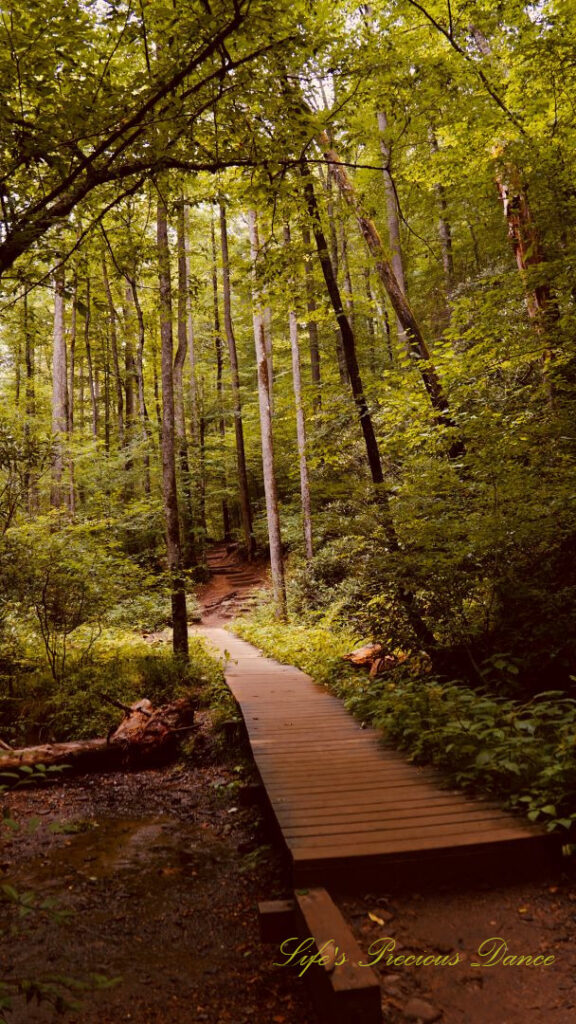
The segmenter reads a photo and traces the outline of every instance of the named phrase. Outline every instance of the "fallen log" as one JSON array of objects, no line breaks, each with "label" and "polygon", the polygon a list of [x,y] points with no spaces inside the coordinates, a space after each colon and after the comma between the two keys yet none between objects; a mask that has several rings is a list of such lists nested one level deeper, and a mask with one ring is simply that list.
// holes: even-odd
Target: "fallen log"
[{"label": "fallen log", "polygon": [[194,707],[190,698],[182,698],[155,710],[149,700],[145,699],[125,708],[123,720],[104,738],[50,744],[13,750],[8,753],[0,752],[0,774],[38,765],[49,767],[62,765],[73,771],[82,771],[121,769],[137,766],[147,766],[163,763],[175,756],[178,750],[180,739],[193,727]]},{"label": "fallen log", "polygon": [[355,666],[368,667],[370,676],[374,677],[390,670],[403,663],[407,659],[408,654],[397,655],[392,653],[388,655],[384,653],[383,645],[379,643],[373,643],[359,648],[342,656],[342,659],[348,661]]}]

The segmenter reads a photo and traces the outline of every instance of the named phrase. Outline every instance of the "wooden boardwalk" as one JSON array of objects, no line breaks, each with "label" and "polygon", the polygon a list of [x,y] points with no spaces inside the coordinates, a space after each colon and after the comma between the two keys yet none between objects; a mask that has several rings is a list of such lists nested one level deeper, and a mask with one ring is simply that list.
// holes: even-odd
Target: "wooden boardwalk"
[{"label": "wooden boardwalk", "polygon": [[220,628],[200,627],[200,631],[220,654],[229,653],[225,678],[241,709],[256,765],[290,857],[295,886],[332,882],[368,885],[376,880],[389,886],[433,878],[478,875],[488,877],[495,868],[501,878],[508,867],[511,875],[552,863],[562,853],[559,839],[520,822],[492,804],[446,790],[436,773],[410,765],[401,754],[384,746],[373,729],[363,729],[344,708],[342,703],[300,670],[265,658],[256,648]]}]

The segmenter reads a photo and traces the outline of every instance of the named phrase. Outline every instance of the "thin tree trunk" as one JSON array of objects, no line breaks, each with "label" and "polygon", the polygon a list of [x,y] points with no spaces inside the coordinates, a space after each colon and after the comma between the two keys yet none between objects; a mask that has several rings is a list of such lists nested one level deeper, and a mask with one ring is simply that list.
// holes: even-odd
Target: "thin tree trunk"
[{"label": "thin tree trunk", "polygon": [[86,284],[85,333],[84,334],[89,386],[92,414],[92,431],[94,438],[98,438],[98,415],[97,392],[97,383],[95,378],[90,339],[91,315],[91,284],[90,277],[87,277]]},{"label": "thin tree trunk", "polygon": [[[391,511],[389,497],[385,487],[380,453],[363,387],[357,359],[354,335],[344,309],[337,281],[335,277],[325,236],[323,231],[311,175],[305,162],[300,166],[304,179],[304,191],[320,262],[329,296],[341,331],[352,391],[359,417],[372,481],[376,487],[376,500],[380,509],[389,548],[394,554],[401,550]],[[398,596],[413,630],[420,643],[427,649],[433,649],[436,645],[435,637],[424,621],[415,596],[411,590],[403,585],[398,585]]]},{"label": "thin tree trunk", "polygon": [[370,277],[370,267],[365,267],[363,271],[365,289],[365,293],[367,301],[366,326],[369,342],[369,349],[370,367],[373,373],[376,372],[376,335],[374,323],[374,319],[371,312],[373,300]]},{"label": "thin tree trunk", "polygon": [[[25,436],[28,440],[32,433],[36,408],[35,391],[35,349],[33,329],[30,324],[30,319],[27,294],[25,292],[23,302],[23,314],[25,349],[26,383],[25,393],[26,397],[26,415],[24,431]],[[25,473],[24,483],[27,495],[29,513],[33,513],[37,506],[37,487],[27,466]]]},{"label": "thin tree trunk", "polygon": [[316,413],[321,412],[322,403],[320,387],[321,387],[321,370],[318,325],[316,319],[317,304],[316,300],[313,267],[310,258],[311,239],[308,225],[304,225],[302,229],[302,238],[305,250],[304,261],[304,267],[306,290],[306,298],[308,317],[307,326],[309,341],[311,376],[314,390],[313,395],[313,408]]},{"label": "thin tree trunk", "polygon": [[122,376],[120,370],[118,347],[117,322],[118,318],[114,303],[108,275],[105,257],[102,256],[102,265],[103,281],[107,299],[109,316],[109,333],[115,382],[118,437],[119,445],[122,449],[126,444],[124,421],[124,396]]},{"label": "thin tree trunk", "polygon": [[190,264],[189,241],[189,213],[188,208],[185,204],[183,212],[184,216],[184,241],[186,264],[186,289],[188,314],[187,319],[187,345],[189,361],[190,375],[191,430],[193,442],[198,448],[200,436],[200,417],[196,359],[196,342],[194,330],[194,324],[190,296]]},{"label": "thin tree trunk", "polygon": [[268,384],[270,407],[271,415],[274,416],[274,378],[273,359],[272,336],[272,313],[270,305],[266,305],[263,310],[264,337],[268,372]]},{"label": "thin tree trunk", "polygon": [[[336,152],[330,148],[327,135],[324,131],[320,137],[325,159],[331,166],[333,176],[337,182],[343,196],[355,212],[357,220],[370,252],[374,258],[376,270],[388,294],[393,307],[406,333],[409,345],[410,355],[415,361],[431,404],[438,416],[438,420],[448,426],[453,427],[454,423],[449,414],[449,404],[418,323],[410,306],[397,280],[391,265],[385,255],[381,239],[374,224],[364,211],[351,181]],[[450,446],[450,457],[460,457],[464,452],[463,442],[455,439]]]},{"label": "thin tree trunk", "polygon": [[108,456],[110,449],[110,433],[111,421],[110,398],[110,339],[108,330],[106,335],[106,339],[104,355],[104,368],[103,372],[104,380],[104,401],[105,423],[104,435],[105,439],[105,450]]},{"label": "thin tree trunk", "polygon": [[[303,528],[306,556],[309,561],[313,558],[313,542],[310,489],[306,448],[307,444],[306,428],[302,397],[301,372],[299,346],[297,312],[294,304],[289,310],[289,323],[291,350],[293,387],[296,411],[296,424],[299,459],[300,483]],[[284,240],[288,253],[290,248],[290,230],[289,225],[285,225],[284,232]],[[295,278],[292,274],[289,284],[291,294],[295,299]]]},{"label": "thin tree trunk", "polygon": [[[438,229],[444,274],[447,303],[447,314],[450,315],[450,302],[454,286],[454,266],[451,225],[448,216],[448,207],[444,185],[440,184],[435,184],[434,189],[437,200],[439,213]],[[429,131],[430,148],[433,154],[437,154],[439,150],[437,139],[434,130],[430,126]]]},{"label": "thin tree trunk", "polygon": [[[338,280],[340,267],[339,262],[339,254],[334,212],[334,207],[330,167],[328,167],[325,186],[326,196],[326,210],[330,242],[330,255],[335,279]],[[337,325],[335,336],[337,362],[341,384],[347,386],[349,383],[346,368],[346,363],[340,327]]]},{"label": "thin tree trunk", "polygon": [[224,204],[219,202],[222,263],[224,323],[230,361],[232,398],[235,434],[240,507],[245,549],[249,560],[253,557],[255,550],[255,541],[252,525],[252,518],[246,462],[237,349],[231,314],[231,291],[229,253],[226,213]]},{"label": "thin tree trunk", "polygon": [[[384,162],[383,175],[385,189],[387,221],[391,261],[391,265],[399,287],[404,295],[406,295],[406,285],[401,240],[400,222],[396,189],[391,170],[391,151],[385,137],[388,127],[386,112],[382,110],[377,113],[378,127],[381,134],[380,139],[380,147]],[[400,318],[396,315],[398,344],[405,349],[409,348],[405,330]]]},{"label": "thin tree trunk", "polygon": [[284,619],[286,614],[286,598],[277,488],[274,464],[274,451],[269,389],[269,376],[265,343],[262,301],[256,271],[256,265],[259,255],[259,243],[257,217],[256,211],[249,211],[248,218],[253,268],[253,323],[256,357],[264,486],[265,492],[272,581],[277,617]]},{"label": "thin tree trunk", "polygon": [[348,375],[353,396],[357,409],[364,438],[368,463],[373,483],[381,484],[384,480],[378,446],[360,374],[356,353],[355,341],[350,322],[346,314],[321,222],[318,206],[311,177],[305,163],[302,168],[304,180],[304,190],[308,211],[317,248],[318,255],[326,286],[335,315],[342,339]]},{"label": "thin tree trunk", "polygon": [[143,358],[145,339],[145,325],[135,277],[127,277],[127,300],[133,304],[136,313],[138,341],[134,361],[137,384],[138,404],[140,429],[143,445],[144,493],[151,494],[149,442],[150,437],[149,416],[145,399]]},{"label": "thin tree trunk", "polygon": [[168,571],[170,575],[174,654],[187,659],[188,655],[188,636],[185,587],[182,572],[182,560],[176,477],[175,448],[175,429],[173,357],[172,301],[168,239],[167,211],[164,198],[160,194],[157,206],[157,234],[160,305],[162,400],[161,456],[164,511],[165,515]]},{"label": "thin tree trunk", "polygon": [[221,441],[221,480],[223,492],[222,505],[223,531],[225,542],[229,542],[231,538],[231,531],[230,516],[227,498],[226,450],[225,446],[226,430],[223,407],[223,348],[220,324],[217,260],[215,230],[214,219],[212,216],[211,225],[212,269],[212,279],[214,322],[214,338],[216,354],[216,384],[217,404],[219,412],[219,430]]},{"label": "thin tree trunk", "polygon": [[55,437],[55,449],[52,470],[51,505],[56,508],[60,507],[63,501],[62,486],[62,479],[64,464],[63,437],[67,434],[68,418],[67,395],[67,364],[64,319],[65,298],[65,280],[64,269],[61,265],[54,273],[54,314],[53,337],[52,390],[52,432]]},{"label": "thin tree trunk", "polygon": [[[75,397],[75,374],[77,327],[77,275],[75,271],[73,278],[73,289],[70,335],[69,358],[68,414],[67,431],[70,441],[74,431]],[[70,450],[69,457],[69,505],[71,516],[75,516],[76,506],[75,475],[74,458]]]},{"label": "thin tree trunk", "polygon": [[184,563],[188,568],[195,563],[195,550],[190,471],[185,416],[183,374],[188,347],[188,274],[185,232],[184,199],[178,204],[177,225],[178,273],[178,301],[177,318],[178,344],[174,364],[175,424],[177,448],[182,482],[183,506],[182,522],[184,541]]}]

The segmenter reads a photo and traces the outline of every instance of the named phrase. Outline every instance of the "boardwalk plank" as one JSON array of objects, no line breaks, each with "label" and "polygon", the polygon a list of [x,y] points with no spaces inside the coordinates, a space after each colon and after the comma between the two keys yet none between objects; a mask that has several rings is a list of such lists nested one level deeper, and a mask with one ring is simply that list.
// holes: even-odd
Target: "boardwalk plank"
[{"label": "boardwalk plank", "polygon": [[350,716],[340,701],[296,668],[276,663],[220,628],[201,629],[221,655],[227,650],[231,658],[225,665],[226,680],[241,709],[254,758],[291,859],[295,882],[319,878],[323,872],[340,872],[342,879],[354,873],[362,880],[364,869],[391,864],[419,871],[418,865],[433,862],[468,865],[472,854],[480,859],[495,857],[499,863],[541,854],[560,855],[560,842],[536,826],[527,826],[487,800],[474,801],[447,788],[437,772],[411,764],[399,752],[388,747],[372,729],[364,729]]}]

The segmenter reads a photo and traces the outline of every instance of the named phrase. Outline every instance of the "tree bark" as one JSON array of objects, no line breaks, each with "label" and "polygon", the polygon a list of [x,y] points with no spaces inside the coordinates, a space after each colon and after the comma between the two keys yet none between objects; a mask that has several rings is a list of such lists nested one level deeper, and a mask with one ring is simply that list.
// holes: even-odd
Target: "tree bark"
[{"label": "tree bark", "polygon": [[306,298],[308,317],[307,327],[309,340],[311,378],[314,390],[313,397],[313,408],[316,413],[321,412],[322,405],[321,392],[321,370],[318,326],[315,315],[317,310],[313,268],[310,255],[311,240],[308,225],[304,225],[302,229],[302,239],[305,250],[304,259],[304,267],[306,291]]},{"label": "tree bark", "polygon": [[545,261],[539,232],[532,215],[527,193],[527,188],[517,168],[510,164],[501,164],[497,170],[497,185],[508,227],[508,235],[516,260],[517,266],[525,285],[526,293],[526,304],[530,318],[541,327],[558,318],[558,310],[548,282],[542,282],[532,286],[529,276],[531,269],[540,265]]},{"label": "tree bark", "polygon": [[212,279],[214,326],[214,338],[216,354],[216,391],[219,414],[219,430],[221,441],[221,482],[223,491],[222,504],[223,533],[225,542],[230,542],[232,538],[229,508],[226,495],[227,489],[226,456],[225,440],[226,432],[224,413],[223,390],[223,348],[220,324],[217,257],[214,220],[212,216],[211,225],[212,269]]},{"label": "tree bark", "polygon": [[54,314],[53,337],[52,388],[52,432],[55,437],[55,451],[52,469],[51,505],[56,508],[60,507],[63,501],[62,480],[64,465],[63,439],[67,432],[68,426],[67,365],[65,330],[64,324],[65,290],[65,280],[64,269],[61,265],[54,273]]},{"label": "tree bark", "polygon": [[[434,189],[437,200],[439,213],[438,228],[445,282],[447,305],[447,315],[450,316],[450,302],[454,286],[454,266],[451,225],[448,216],[448,206],[446,198],[446,191],[443,185],[435,184]],[[437,139],[434,130],[430,127],[429,132],[430,147],[433,154],[437,154],[439,150]]]},{"label": "tree bark", "polygon": [[157,235],[160,305],[161,359],[162,397],[161,448],[163,497],[166,532],[168,572],[170,576],[174,654],[188,659],[188,636],[185,587],[182,572],[182,559],[176,476],[173,353],[172,302],[166,201],[160,193],[157,206]]},{"label": "tree bark", "polygon": [[[47,766],[64,765],[72,771],[124,769],[130,765],[155,764],[162,763],[177,755],[180,738],[193,728],[194,708],[189,698],[182,698],[154,710],[149,700],[144,699],[127,708],[122,723],[106,737],[88,740],[49,744],[19,749],[0,755],[0,772],[11,771],[40,764]],[[103,697],[116,705],[115,700]]]},{"label": "tree bark", "polygon": [[182,521],[184,540],[184,561],[186,566],[191,567],[195,561],[194,520],[192,506],[190,469],[185,416],[183,375],[188,348],[188,274],[185,229],[185,203],[183,199],[178,203],[177,226],[178,271],[178,295],[177,324],[178,344],[174,364],[175,422],[176,438],[182,485],[183,501],[183,510]]},{"label": "tree bark", "polygon": [[249,211],[248,218],[253,268],[253,323],[257,371],[263,474],[266,504],[272,581],[277,616],[282,619],[286,617],[286,598],[277,487],[274,465],[274,450],[269,388],[269,376],[265,340],[262,301],[257,274],[257,262],[260,250],[259,243],[257,215],[255,211]]},{"label": "tree bark", "polygon": [[86,280],[86,301],[85,314],[84,333],[88,378],[90,396],[92,415],[92,433],[94,438],[98,438],[98,417],[97,386],[95,378],[90,338],[91,320],[91,283],[89,275]]},{"label": "tree bark", "polygon": [[[297,312],[294,304],[289,310],[289,324],[291,351],[293,387],[296,411],[296,423],[299,463],[302,518],[306,557],[310,561],[313,557],[313,541],[310,490],[306,447],[307,447],[306,425],[302,400],[301,372],[299,346]],[[285,225],[284,232],[284,242],[288,252],[290,247],[290,230],[289,225]],[[296,286],[294,274],[289,279],[290,294],[295,298]]]},{"label": "tree bark", "polygon": [[229,251],[226,212],[224,204],[219,202],[222,264],[224,323],[230,361],[232,398],[235,434],[239,492],[242,526],[246,553],[249,560],[253,558],[255,551],[255,541],[252,524],[252,513],[250,499],[245,450],[238,360],[236,342],[231,313],[231,292]]},{"label": "tree bark", "polygon": [[139,299],[136,277],[129,277],[125,275],[127,283],[127,297],[128,303],[133,304],[136,315],[138,340],[136,348],[136,354],[133,360],[136,375],[140,429],[143,445],[144,491],[147,495],[151,493],[149,447],[150,435],[149,416],[145,398],[143,357],[145,341],[145,327],[143,313]]},{"label": "tree bark", "polygon": [[108,275],[105,256],[102,256],[102,265],[103,282],[107,299],[109,316],[109,332],[115,383],[118,438],[119,445],[122,449],[126,444],[124,422],[124,392],[119,360],[117,328],[117,316]]},{"label": "tree bark", "polygon": [[[354,211],[360,228],[369,250],[374,258],[376,270],[386,290],[398,318],[407,335],[410,355],[415,361],[431,404],[437,415],[439,421],[450,427],[455,426],[449,414],[449,404],[418,323],[398,282],[391,265],[385,255],[381,239],[374,224],[364,211],[351,181],[337,154],[330,146],[328,136],[323,131],[320,137],[325,159],[330,164],[332,173],[345,199]],[[460,457],[464,451],[463,442],[456,441],[451,444],[450,453],[452,457]]]},{"label": "tree bark", "polygon": [[[372,482],[376,485],[376,498],[382,517],[388,545],[391,552],[398,553],[400,546],[391,511],[389,498],[385,485],[379,449],[365,395],[357,359],[354,335],[344,309],[322,226],[311,175],[304,161],[301,168],[304,179],[304,191],[320,262],[329,296],[341,331],[350,382],[361,425]],[[424,621],[414,594],[409,588],[399,585],[398,597],[413,630],[420,643],[429,650],[436,646],[435,636]]]},{"label": "tree bark", "polygon": [[[386,201],[387,222],[391,259],[391,265],[399,287],[404,295],[406,295],[406,285],[401,240],[400,224],[396,189],[391,170],[391,150],[386,140],[386,134],[388,127],[386,112],[382,110],[377,113],[377,120],[380,133],[380,147],[384,164],[383,173]],[[396,315],[398,341],[400,346],[409,350],[407,335],[400,318]]]}]

